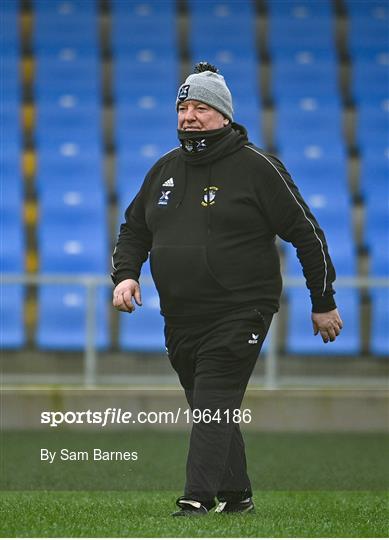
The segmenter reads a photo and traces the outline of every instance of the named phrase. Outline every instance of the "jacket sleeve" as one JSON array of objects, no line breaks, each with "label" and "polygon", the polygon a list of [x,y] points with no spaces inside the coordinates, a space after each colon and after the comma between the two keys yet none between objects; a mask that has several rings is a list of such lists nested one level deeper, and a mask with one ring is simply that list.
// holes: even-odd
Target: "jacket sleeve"
[{"label": "jacket sleeve", "polygon": [[145,203],[144,205],[146,191],[145,182],[139,192],[125,212],[125,222],[121,225],[119,235],[112,256],[112,270],[111,277],[115,285],[126,279],[133,279],[138,281],[142,265],[146,260],[151,247],[152,239],[151,233],[147,227],[145,220]]},{"label": "jacket sleeve", "polygon": [[336,304],[333,297],[335,293],[332,285],[336,277],[335,270],[330,257],[326,240],[324,233],[283,164],[274,157],[261,154],[263,159],[261,165],[263,182],[258,183],[261,185],[259,202],[274,232],[284,240],[292,243],[297,251],[297,255],[302,267],[307,286],[310,291],[313,312],[326,312],[336,308]]}]

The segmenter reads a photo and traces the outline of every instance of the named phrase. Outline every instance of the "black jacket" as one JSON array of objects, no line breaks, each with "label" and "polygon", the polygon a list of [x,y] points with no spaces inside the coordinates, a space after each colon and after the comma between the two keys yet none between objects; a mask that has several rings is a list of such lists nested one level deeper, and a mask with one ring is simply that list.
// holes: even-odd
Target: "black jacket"
[{"label": "black jacket", "polygon": [[[141,268],[149,253],[152,273],[160,297],[161,313],[171,321],[182,321],[218,315],[235,309],[254,307],[265,313],[277,312],[282,285],[279,258],[275,243],[276,234],[296,247],[311,296],[314,312],[325,312],[335,308],[333,284],[335,273],[328,251],[324,234],[282,163],[277,159],[249,143],[244,128],[234,124],[215,133],[218,136],[201,138],[201,133],[164,156],[149,171],[138,194],[127,209],[113,256],[113,282],[117,284],[127,278],[138,280]],[[197,152],[188,152],[184,147],[191,150],[197,147]]]}]

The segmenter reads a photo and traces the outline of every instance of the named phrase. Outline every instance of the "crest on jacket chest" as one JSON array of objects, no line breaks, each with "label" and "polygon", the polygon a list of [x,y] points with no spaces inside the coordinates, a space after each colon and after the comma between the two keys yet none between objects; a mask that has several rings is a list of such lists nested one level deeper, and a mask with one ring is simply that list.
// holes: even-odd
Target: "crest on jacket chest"
[{"label": "crest on jacket chest", "polygon": [[200,204],[205,207],[210,206],[215,204],[215,200],[217,192],[219,188],[215,186],[212,186],[204,188],[204,192],[203,199]]}]

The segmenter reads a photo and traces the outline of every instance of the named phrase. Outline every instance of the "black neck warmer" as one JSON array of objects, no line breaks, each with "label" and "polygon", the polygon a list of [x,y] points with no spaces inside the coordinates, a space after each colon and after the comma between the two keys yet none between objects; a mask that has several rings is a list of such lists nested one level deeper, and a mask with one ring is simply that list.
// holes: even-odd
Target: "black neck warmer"
[{"label": "black neck warmer", "polygon": [[181,154],[184,160],[189,163],[195,165],[210,163],[218,159],[239,149],[248,142],[247,132],[243,126],[234,123],[220,129],[207,131],[188,131],[178,130],[178,135],[181,145]]}]

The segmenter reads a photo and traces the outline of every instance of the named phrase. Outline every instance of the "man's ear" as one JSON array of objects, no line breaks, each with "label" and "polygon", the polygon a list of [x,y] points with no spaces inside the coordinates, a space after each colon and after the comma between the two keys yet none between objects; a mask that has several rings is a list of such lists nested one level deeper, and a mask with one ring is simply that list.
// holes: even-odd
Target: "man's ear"
[{"label": "man's ear", "polygon": [[224,118],[223,124],[225,125],[223,126],[226,126],[230,123],[229,120],[230,119]]}]

